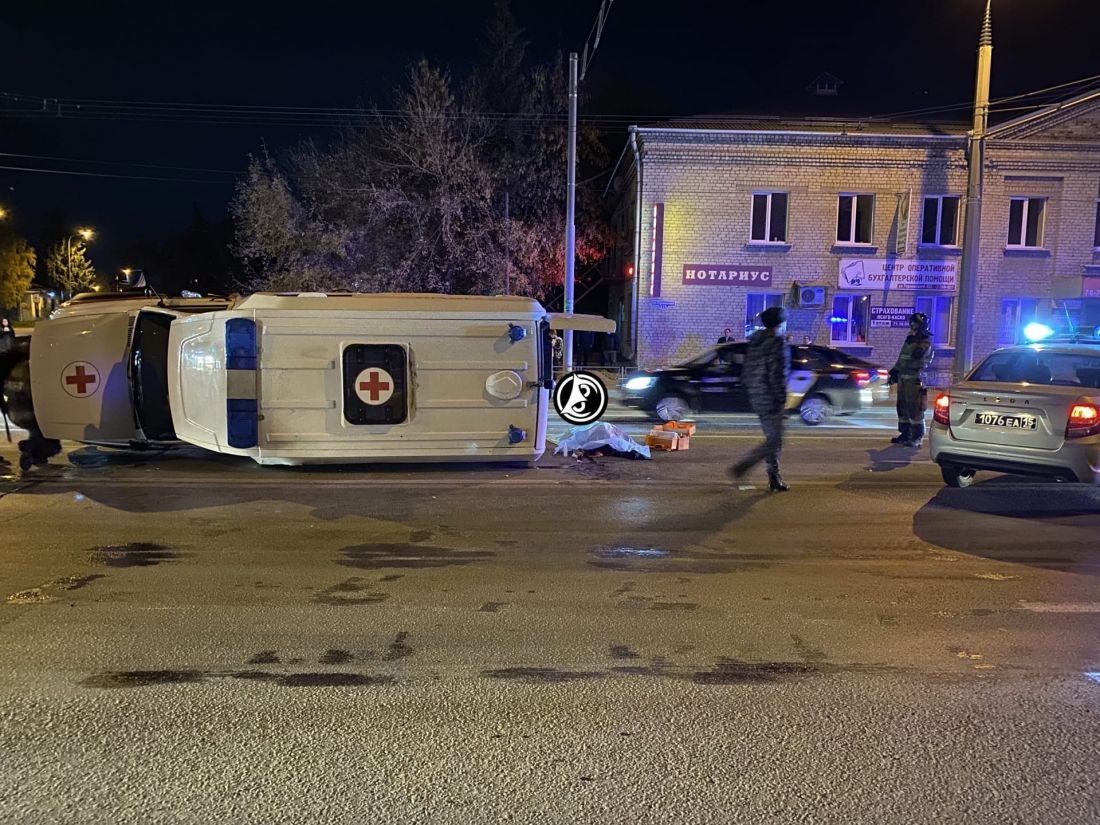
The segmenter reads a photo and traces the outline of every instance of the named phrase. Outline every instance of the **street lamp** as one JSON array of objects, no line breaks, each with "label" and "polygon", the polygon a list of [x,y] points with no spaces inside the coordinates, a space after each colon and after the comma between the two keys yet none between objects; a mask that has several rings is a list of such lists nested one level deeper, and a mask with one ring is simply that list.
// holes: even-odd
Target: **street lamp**
[{"label": "street lamp", "polygon": [[[567,160],[566,224],[565,229],[564,313],[571,316],[574,312],[575,246],[576,152],[579,84],[584,79],[593,55],[599,43],[613,0],[602,0],[597,19],[584,46],[582,60],[574,51],[569,56]],[[568,373],[572,368],[573,331],[567,328],[563,333],[563,370]]]}]

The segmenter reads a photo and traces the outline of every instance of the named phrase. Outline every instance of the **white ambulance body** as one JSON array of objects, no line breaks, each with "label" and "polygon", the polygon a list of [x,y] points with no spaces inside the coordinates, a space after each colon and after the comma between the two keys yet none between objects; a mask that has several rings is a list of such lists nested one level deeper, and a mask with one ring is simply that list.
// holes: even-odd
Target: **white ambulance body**
[{"label": "white ambulance body", "polygon": [[599,317],[550,315],[534,300],[524,298],[401,294],[260,294],[245,298],[226,311],[176,317],[170,324],[167,375],[171,422],[178,439],[215,452],[246,455],[263,464],[459,461],[534,461],[544,453],[550,389],[553,383],[550,327],[613,332],[615,323]]},{"label": "white ambulance body", "polygon": [[49,319],[38,323],[32,336],[30,372],[31,392],[36,420],[45,437],[112,446],[142,445],[176,441],[170,432],[144,433],[136,414],[134,355],[143,352],[140,339],[135,349],[135,324],[141,311],[159,305],[157,312],[170,319],[188,313],[210,311],[232,306],[231,300],[222,298],[162,299],[141,294],[111,294],[83,294],[62,305]]}]

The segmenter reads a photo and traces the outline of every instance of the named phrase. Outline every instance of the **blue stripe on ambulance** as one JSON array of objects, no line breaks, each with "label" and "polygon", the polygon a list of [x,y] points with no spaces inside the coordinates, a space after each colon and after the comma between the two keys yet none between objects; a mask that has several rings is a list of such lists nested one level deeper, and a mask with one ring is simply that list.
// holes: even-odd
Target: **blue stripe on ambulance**
[{"label": "blue stripe on ambulance", "polygon": [[255,321],[236,317],[225,322],[225,337],[227,380],[227,438],[229,446],[243,449],[255,447],[258,443],[258,402],[256,390],[256,375],[258,356]]}]

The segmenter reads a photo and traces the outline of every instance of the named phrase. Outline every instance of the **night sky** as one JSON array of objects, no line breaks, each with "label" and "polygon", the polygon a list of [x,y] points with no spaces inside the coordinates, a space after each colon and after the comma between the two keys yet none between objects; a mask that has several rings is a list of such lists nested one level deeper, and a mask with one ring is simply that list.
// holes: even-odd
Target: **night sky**
[{"label": "night sky", "polygon": [[[494,0],[337,4],[206,3],[196,0],[174,8],[148,2],[76,5],[48,2],[5,3],[0,15],[0,91],[36,100],[46,98],[259,107],[334,108],[374,102],[386,108],[409,63],[423,56],[463,78],[475,57]],[[582,116],[595,119],[615,148],[625,140],[625,123],[669,116],[736,111],[797,111],[806,85],[823,70],[841,77],[844,111],[876,114],[964,102],[972,98],[976,42],[984,0],[850,0],[846,3],[616,0],[588,81]],[[59,118],[51,104],[0,97],[0,165],[130,177],[86,177],[0,169],[0,203],[12,212],[16,229],[38,241],[51,211],[71,225],[90,224],[100,233],[91,255],[102,271],[122,265],[120,250],[140,236],[162,236],[183,230],[196,206],[211,220],[224,219],[235,176],[264,141],[275,150],[308,136],[324,140],[333,133],[310,115],[305,122],[256,124],[257,116],[233,107],[231,116],[178,110],[159,123],[131,107],[91,117],[65,105]],[[994,98],[1100,74],[1100,4],[1094,0],[994,0]],[[547,61],[558,50],[580,49],[598,10],[599,0],[514,1],[511,8],[530,39],[529,59]],[[965,110],[939,116],[967,118]]]}]

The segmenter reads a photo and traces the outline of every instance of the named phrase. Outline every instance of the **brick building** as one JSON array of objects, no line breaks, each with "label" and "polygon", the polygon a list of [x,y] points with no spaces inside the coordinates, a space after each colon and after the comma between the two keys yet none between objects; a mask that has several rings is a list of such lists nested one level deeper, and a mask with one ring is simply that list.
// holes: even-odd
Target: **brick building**
[{"label": "brick building", "polygon": [[[963,125],[829,119],[705,119],[631,128],[623,163],[614,182],[621,198],[615,220],[622,243],[614,258],[609,311],[620,322],[620,347],[638,366],[649,367],[684,359],[715,342],[727,326],[741,339],[765,307],[781,303],[789,308],[791,338],[829,344],[885,365],[891,364],[905,335],[904,318],[915,309],[929,314],[937,347],[937,368],[946,377],[952,367],[967,176],[967,127]],[[1048,319],[1055,325],[1100,325],[1100,89],[992,127],[987,142],[974,356],[1018,340],[1027,321]]]}]

